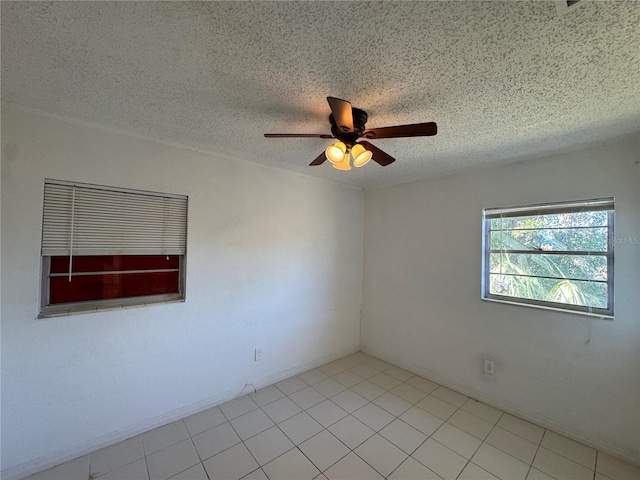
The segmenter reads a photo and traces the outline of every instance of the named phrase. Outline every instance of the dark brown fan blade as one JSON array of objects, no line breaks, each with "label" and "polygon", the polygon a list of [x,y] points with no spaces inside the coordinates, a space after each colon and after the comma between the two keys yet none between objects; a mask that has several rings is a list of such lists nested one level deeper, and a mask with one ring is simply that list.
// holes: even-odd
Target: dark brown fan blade
[{"label": "dark brown fan blade", "polygon": [[324,150],[316,159],[309,164],[309,166],[315,166],[320,165],[326,160],[326,156]]},{"label": "dark brown fan blade", "polygon": [[332,135],[328,134],[264,134],[264,137],[269,138],[323,138],[327,139],[334,138]]},{"label": "dark brown fan blade", "polygon": [[395,162],[395,158],[392,157],[388,154],[372,144],[366,141],[357,142],[362,145],[373,154],[372,159],[373,160],[382,166],[386,166],[394,162]]},{"label": "dark brown fan blade", "polygon": [[364,137],[370,139],[393,138],[423,136],[433,136],[437,134],[437,125],[433,122],[426,122],[428,123],[423,123],[385,127],[366,130],[363,134]]},{"label": "dark brown fan blade", "polygon": [[337,126],[342,130],[346,132],[353,132],[354,129],[353,124],[353,115],[351,103],[347,101],[333,97],[327,97],[327,99]]}]

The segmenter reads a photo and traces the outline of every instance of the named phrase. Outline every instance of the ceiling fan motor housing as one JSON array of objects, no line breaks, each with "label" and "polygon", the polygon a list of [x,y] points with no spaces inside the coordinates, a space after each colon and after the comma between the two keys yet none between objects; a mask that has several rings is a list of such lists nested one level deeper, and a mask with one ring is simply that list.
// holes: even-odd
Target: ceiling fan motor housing
[{"label": "ceiling fan motor housing", "polygon": [[350,149],[362,135],[365,129],[365,125],[367,121],[368,117],[367,113],[363,110],[356,108],[352,108],[353,120],[353,126],[354,128],[352,132],[344,131],[343,128],[337,125],[333,114],[328,115],[331,126],[331,131],[334,137],[346,144]]}]

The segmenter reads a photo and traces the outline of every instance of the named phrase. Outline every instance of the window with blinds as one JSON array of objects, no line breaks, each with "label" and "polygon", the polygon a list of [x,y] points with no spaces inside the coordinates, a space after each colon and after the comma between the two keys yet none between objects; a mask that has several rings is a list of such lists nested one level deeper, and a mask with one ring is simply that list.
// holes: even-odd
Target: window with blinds
[{"label": "window with blinds", "polygon": [[484,210],[483,220],[484,226],[482,299],[486,299],[561,310],[604,317],[613,317],[614,307],[614,262],[613,248],[614,202],[612,198],[583,201],[505,208],[489,208]]},{"label": "window with blinds", "polygon": [[181,300],[185,298],[184,270],[186,250],[187,196],[141,191],[45,179],[42,237],[42,253],[43,271],[41,316],[48,316]]}]

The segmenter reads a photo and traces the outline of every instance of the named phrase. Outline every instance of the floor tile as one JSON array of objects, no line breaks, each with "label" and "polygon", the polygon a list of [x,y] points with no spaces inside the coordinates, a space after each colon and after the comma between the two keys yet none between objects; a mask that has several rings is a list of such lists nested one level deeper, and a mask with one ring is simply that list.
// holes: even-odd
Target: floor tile
[{"label": "floor tile", "polygon": [[235,445],[241,441],[235,431],[227,421],[223,424],[215,427],[192,437],[193,442],[199,455],[202,460],[209,458]]},{"label": "floor tile", "polygon": [[91,474],[96,475],[105,474],[135,461],[144,457],[144,453],[142,441],[140,435],[104,448],[91,454]]},{"label": "floor tile", "polygon": [[501,480],[495,476],[483,469],[473,463],[469,462],[463,470],[459,476],[457,480]]},{"label": "floor tile", "polygon": [[[529,472],[526,478],[528,480],[557,480],[552,477],[548,475],[541,471],[534,468],[530,468]],[[596,479],[594,480],[598,480],[596,474]]]},{"label": "floor tile", "polygon": [[584,466],[592,470],[595,470],[596,454],[596,450],[587,446],[572,440],[566,437],[559,435],[554,432],[547,430],[542,441],[541,446]]},{"label": "floor tile", "polygon": [[545,429],[514,416],[505,413],[497,423],[497,426],[501,427],[519,436],[540,445]]},{"label": "floor tile", "polygon": [[261,432],[274,425],[274,423],[260,408],[240,416],[230,421],[233,428],[243,441]]},{"label": "floor tile", "polygon": [[436,416],[445,420],[449,418],[458,408],[438,398],[431,395],[428,395],[415,405]]},{"label": "floor tile", "polygon": [[502,479],[515,480],[525,480],[529,470],[529,465],[494,447],[484,442],[472,458],[471,461],[485,470],[493,474]]},{"label": "floor tile", "polygon": [[347,387],[336,381],[330,378],[328,378],[314,385],[313,388],[319,392],[326,397],[331,397],[345,390]]},{"label": "floor tile", "polygon": [[326,397],[315,390],[311,387],[307,387],[288,396],[292,400],[304,410],[305,410],[325,400]]},{"label": "floor tile", "polygon": [[372,429],[351,415],[337,422],[327,429],[341,441],[350,448],[354,449],[370,437],[375,433]]},{"label": "floor tile", "polygon": [[279,423],[301,412],[301,408],[289,398],[285,397],[275,401],[263,407],[263,410],[275,423]]},{"label": "floor tile", "polygon": [[327,430],[324,430],[299,445],[300,450],[307,456],[320,471],[324,471],[350,452],[348,448]]},{"label": "floor tile", "polygon": [[392,367],[392,365],[384,361],[372,356],[365,354],[366,356],[361,359],[361,364],[368,366],[379,371],[379,372],[384,371]]},{"label": "floor tile", "polygon": [[347,412],[351,413],[367,404],[368,400],[361,396],[351,390],[346,390],[332,397],[331,400]]},{"label": "floor tile", "polygon": [[85,480],[89,477],[90,463],[91,455],[86,455],[69,461],[28,477],[29,478],[24,480]]},{"label": "floor tile", "polygon": [[141,435],[146,455],[153,453],[184,440],[189,437],[189,433],[184,422],[179,420],[147,432]]},{"label": "floor tile", "polygon": [[258,407],[252,399],[247,395],[231,400],[220,405],[221,410],[228,420],[230,420],[244,414],[256,409]]},{"label": "floor tile", "polygon": [[330,400],[326,400],[308,409],[307,412],[310,415],[325,428],[345,417],[348,413]]},{"label": "floor tile", "polygon": [[144,457],[134,462],[119,468],[105,475],[98,477],[102,480],[148,480],[149,478],[146,461]]},{"label": "floor tile", "polygon": [[354,412],[352,415],[376,432],[394,420],[394,416],[377,406],[371,403]]},{"label": "floor tile", "polygon": [[183,441],[152,454],[146,457],[150,480],[165,480],[199,463],[200,459],[190,438]]},{"label": "floor tile", "polygon": [[185,418],[184,421],[190,435],[195,435],[209,429],[226,422],[226,418],[218,407],[214,407],[198,413]]},{"label": "floor tile", "polygon": [[280,390],[286,395],[289,395],[308,386],[305,382],[296,376],[294,376],[276,383],[275,386]]},{"label": "floor tile", "polygon": [[469,398],[463,405],[461,408],[466,411],[482,419],[494,424],[498,421],[503,414],[502,411],[483,403],[478,401],[474,399]]},{"label": "floor tile", "polygon": [[402,383],[401,381],[384,373],[379,373],[369,379],[370,382],[388,391]]},{"label": "floor tile", "polygon": [[387,392],[380,387],[368,381],[364,381],[352,387],[352,390],[365,398],[370,401],[371,401]]},{"label": "floor tile", "polygon": [[381,480],[384,478],[364,461],[354,453],[350,453],[327,470],[324,472],[326,477],[330,480]]},{"label": "floor tile", "polygon": [[313,385],[318,383],[328,378],[328,376],[316,369],[312,369],[302,373],[297,376],[309,385]]},{"label": "floor tile", "polygon": [[389,392],[388,392],[374,400],[373,403],[382,408],[390,413],[395,416],[399,416],[413,406],[412,404]]},{"label": "floor tile", "polygon": [[249,394],[249,395],[256,404],[261,407],[270,403],[283,397],[284,395],[275,385],[271,385],[257,391],[257,392]]},{"label": "floor tile", "polygon": [[426,440],[427,436],[407,424],[401,420],[397,419],[379,431],[379,434],[388,440],[407,454],[411,454]]},{"label": "floor tile", "polygon": [[[198,464],[170,478],[170,480],[209,480],[202,463],[198,463]],[[128,479],[122,479],[125,480],[130,480]]]},{"label": "floor tile", "polygon": [[345,386],[350,388],[364,381],[363,378],[350,371],[345,371],[341,373],[334,376],[333,379]]},{"label": "floor tile", "polygon": [[417,375],[415,375],[405,382],[409,385],[419,389],[428,394],[432,392],[440,386],[440,385]]},{"label": "floor tile", "polygon": [[481,419],[462,410],[457,410],[448,420],[448,422],[457,427],[483,440],[484,440],[494,426],[492,424]]},{"label": "floor tile", "polygon": [[491,432],[485,441],[489,444],[505,452],[530,465],[532,463],[537,451],[538,445],[514,434],[506,430],[496,426]]},{"label": "floor tile", "polygon": [[444,421],[441,419],[415,406],[401,415],[399,418],[424,434],[428,436],[437,430]]},{"label": "floor tile", "polygon": [[440,386],[430,394],[440,399],[457,407],[460,407],[467,401],[468,397],[459,393],[442,386]]},{"label": "floor tile", "polygon": [[245,445],[241,443],[204,461],[203,464],[206,471],[211,479],[220,480],[225,480],[238,479],[250,473],[258,468],[258,465]]},{"label": "floor tile", "polygon": [[391,366],[391,367],[385,370],[384,373],[397,379],[403,382],[407,381],[409,379],[414,376],[414,374],[405,370],[395,366]]},{"label": "floor tile", "polygon": [[598,453],[596,470],[600,473],[614,480],[623,480],[640,479],[640,467],[628,463],[611,456],[611,455],[601,452]]},{"label": "floor tile", "polygon": [[[269,480],[267,476],[261,468],[258,468],[252,472],[242,478],[242,480]],[[214,477],[212,477],[212,480],[214,480]]]},{"label": "floor tile", "polygon": [[358,365],[360,363],[350,355],[334,361],[334,363],[338,364],[344,368],[346,369],[350,369]]},{"label": "floor tile", "polygon": [[339,364],[335,363],[336,362],[331,362],[318,367],[318,370],[330,377],[340,373],[344,371],[345,370],[347,370]]},{"label": "floor tile", "polygon": [[532,466],[541,471],[549,475],[558,479],[585,480],[592,480],[594,475],[593,471],[564,457],[556,454],[540,446],[533,463]]},{"label": "floor tile", "polygon": [[420,390],[405,383],[402,383],[389,392],[412,404],[415,404],[425,397],[427,394],[421,390]]},{"label": "floor tile", "polygon": [[264,465],[294,447],[292,443],[278,427],[271,427],[271,428],[247,440],[245,444],[253,456],[258,462],[260,466]]},{"label": "floor tile", "polygon": [[471,459],[474,454],[482,442],[481,440],[471,435],[448,423],[444,423],[431,437],[467,459]]},{"label": "floor tile", "polygon": [[379,371],[370,367],[363,365],[359,365],[349,370],[353,373],[365,379],[368,379],[378,374],[380,372]]},{"label": "floor tile", "polygon": [[378,434],[370,438],[353,451],[377,471],[382,475],[386,477],[402,463],[407,458],[407,454]]},{"label": "floor tile", "polygon": [[439,443],[432,439],[429,439],[413,453],[412,457],[446,480],[455,480],[467,463],[466,459]]},{"label": "floor tile", "polygon": [[279,426],[289,439],[297,445],[301,443],[316,434],[320,432],[323,428],[318,422],[305,412],[301,412],[295,416],[279,424]]},{"label": "floor tile", "polygon": [[390,480],[441,480],[442,477],[439,476],[411,457],[409,457],[387,478]]},{"label": "floor tile", "polygon": [[293,448],[284,454],[263,466],[264,471],[270,480],[311,480],[317,476],[320,472],[297,448]]}]

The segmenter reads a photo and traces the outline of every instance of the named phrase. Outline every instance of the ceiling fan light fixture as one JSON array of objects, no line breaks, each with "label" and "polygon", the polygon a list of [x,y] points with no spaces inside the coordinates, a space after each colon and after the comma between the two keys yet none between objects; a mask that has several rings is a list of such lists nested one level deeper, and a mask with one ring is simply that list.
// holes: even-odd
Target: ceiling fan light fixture
[{"label": "ceiling fan light fixture", "polygon": [[332,166],[336,169],[346,171],[351,170],[350,159],[350,157],[348,153],[343,155],[343,160],[340,162],[336,163],[332,162]]},{"label": "ceiling fan light fixture", "polygon": [[368,151],[360,144],[356,144],[351,150],[351,154],[354,159],[353,163],[355,167],[360,167],[365,165],[371,160],[372,156],[372,152]]},{"label": "ceiling fan light fixture", "polygon": [[345,144],[339,141],[334,144],[329,146],[325,151],[325,155],[330,162],[335,165],[338,164],[343,163],[346,157],[348,164],[348,156],[346,153],[347,149]]}]

